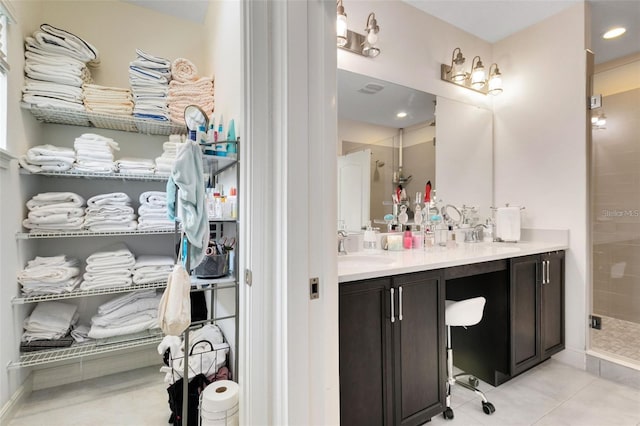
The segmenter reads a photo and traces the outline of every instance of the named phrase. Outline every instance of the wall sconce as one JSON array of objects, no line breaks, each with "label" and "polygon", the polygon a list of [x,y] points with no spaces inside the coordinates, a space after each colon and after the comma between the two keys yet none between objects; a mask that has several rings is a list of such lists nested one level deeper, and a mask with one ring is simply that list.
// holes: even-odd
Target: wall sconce
[{"label": "wall sconce", "polygon": [[348,31],[346,15],[343,5],[342,0],[337,0],[337,18],[336,25],[337,47],[367,57],[376,57],[381,52],[377,46],[379,27],[375,17],[375,13],[371,12],[368,16],[365,30],[366,36],[349,30]]},{"label": "wall sconce", "polygon": [[480,56],[475,56],[472,61],[471,68],[471,72],[467,73],[464,68],[465,59],[460,48],[455,48],[452,53],[451,65],[441,64],[441,80],[484,94],[499,95],[502,91],[502,76],[496,63],[492,64],[489,69],[488,76]]}]

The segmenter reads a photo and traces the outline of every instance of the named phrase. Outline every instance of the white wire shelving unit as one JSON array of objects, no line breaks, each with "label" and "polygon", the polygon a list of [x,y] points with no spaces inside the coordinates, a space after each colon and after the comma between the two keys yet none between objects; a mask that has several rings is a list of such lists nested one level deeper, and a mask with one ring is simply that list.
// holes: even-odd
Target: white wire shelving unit
[{"label": "white wire shelving unit", "polygon": [[129,340],[123,340],[127,336],[122,336],[121,341],[108,343],[109,340],[102,341],[98,340],[73,345],[69,347],[43,350],[39,351],[22,353],[18,361],[10,361],[7,367],[11,369],[29,367],[61,361],[79,358],[116,351],[150,345],[157,344],[162,340],[163,336],[160,330],[152,330],[141,336],[137,334]]},{"label": "white wire shelving unit", "polygon": [[21,168],[19,173],[25,175],[37,176],[75,178],[83,178],[95,180],[109,180],[132,181],[148,181],[167,182],[169,175],[158,174],[148,173],[150,174],[116,173],[100,173],[82,172],[74,170],[55,172],[47,172],[33,173],[25,169]]},{"label": "white wire shelving unit", "polygon": [[185,125],[169,121],[162,121],[150,119],[145,119],[126,115],[113,115],[90,112],[85,110],[63,109],[58,108],[42,107],[28,103],[22,102],[20,107],[30,111],[40,122],[81,126],[141,133],[151,135],[160,135],[183,134],[187,133]]},{"label": "white wire shelving unit", "polygon": [[108,231],[98,232],[85,230],[71,231],[56,231],[46,232],[42,231],[32,232],[16,232],[16,238],[20,240],[31,239],[62,238],[90,237],[109,236],[119,236],[142,235],[151,235],[172,234],[176,231],[172,226],[172,228],[157,230],[142,230],[120,231]]}]

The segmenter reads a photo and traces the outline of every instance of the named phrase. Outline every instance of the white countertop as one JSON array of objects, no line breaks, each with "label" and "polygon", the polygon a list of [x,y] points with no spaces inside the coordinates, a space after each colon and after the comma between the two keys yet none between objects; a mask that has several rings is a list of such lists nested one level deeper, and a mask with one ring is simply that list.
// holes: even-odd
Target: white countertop
[{"label": "white countertop", "polygon": [[474,243],[458,243],[458,247],[450,249],[443,247],[434,247],[427,250],[415,249],[400,251],[387,251],[379,250],[370,252],[360,251],[338,257],[338,270],[339,282],[345,282],[437,269],[503,259],[560,250],[569,249],[567,241],[550,241],[523,241],[515,243],[488,242]]}]

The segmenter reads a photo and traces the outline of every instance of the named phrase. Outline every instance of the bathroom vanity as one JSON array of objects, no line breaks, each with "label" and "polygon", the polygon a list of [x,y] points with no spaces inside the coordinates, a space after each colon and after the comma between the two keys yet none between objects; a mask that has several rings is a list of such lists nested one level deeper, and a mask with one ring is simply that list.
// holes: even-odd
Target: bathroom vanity
[{"label": "bathroom vanity", "polygon": [[453,249],[437,247],[427,250],[410,250],[395,252],[355,253],[339,257],[339,357],[341,423],[352,425],[420,425],[444,410],[446,370],[445,300],[459,300],[483,295],[487,301],[481,323],[468,328],[452,327],[452,338],[455,365],[489,383],[497,386],[564,349],[564,252],[568,247],[568,242],[483,243],[464,243]]}]

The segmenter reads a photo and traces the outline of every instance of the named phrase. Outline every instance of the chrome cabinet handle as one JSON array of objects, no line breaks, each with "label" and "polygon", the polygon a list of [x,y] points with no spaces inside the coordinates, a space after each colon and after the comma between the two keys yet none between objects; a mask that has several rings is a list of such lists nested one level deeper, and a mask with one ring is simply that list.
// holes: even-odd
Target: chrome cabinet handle
[{"label": "chrome cabinet handle", "polygon": [[547,260],[546,263],[547,263],[546,274],[546,282],[547,284],[550,283],[550,260]]},{"label": "chrome cabinet handle", "polygon": [[542,275],[541,284],[546,284],[546,260],[542,260]]},{"label": "chrome cabinet handle", "polygon": [[398,317],[401,322],[403,318],[403,311],[402,286],[399,286],[399,313]]},{"label": "chrome cabinet handle", "polygon": [[391,315],[391,322],[394,323],[395,321],[394,301],[394,293],[395,291],[392,287],[390,290]]}]

